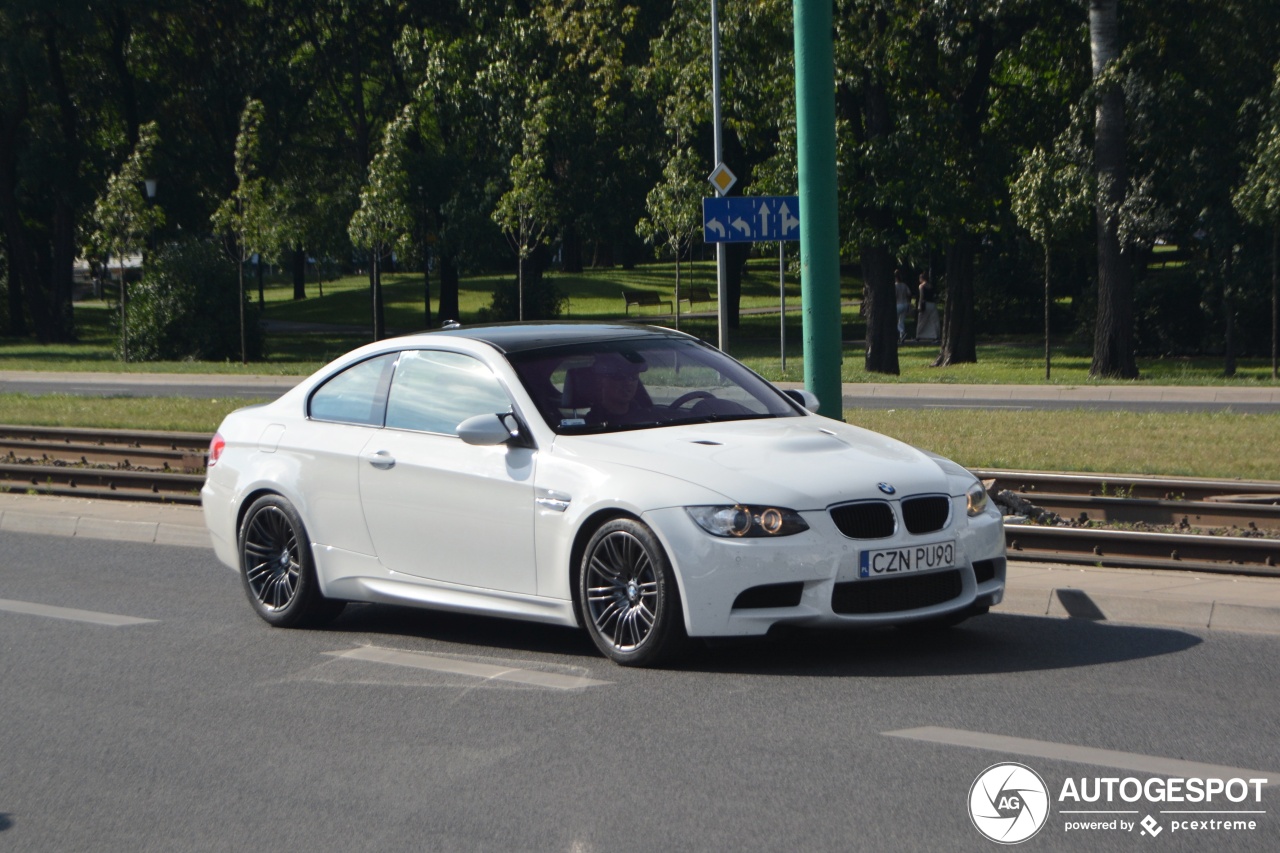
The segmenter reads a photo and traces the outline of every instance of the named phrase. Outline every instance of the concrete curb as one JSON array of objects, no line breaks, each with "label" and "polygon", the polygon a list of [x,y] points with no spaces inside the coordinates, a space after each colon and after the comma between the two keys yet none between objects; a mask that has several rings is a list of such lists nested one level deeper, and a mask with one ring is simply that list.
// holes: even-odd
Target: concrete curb
[{"label": "concrete curb", "polygon": [[[1050,618],[1076,618],[1098,622],[1196,629],[1280,634],[1280,579],[1208,575],[1140,570],[1086,568],[1010,562],[1004,600],[992,612]],[[211,549],[212,543],[199,507],[92,500],[0,493],[0,531]]]}]

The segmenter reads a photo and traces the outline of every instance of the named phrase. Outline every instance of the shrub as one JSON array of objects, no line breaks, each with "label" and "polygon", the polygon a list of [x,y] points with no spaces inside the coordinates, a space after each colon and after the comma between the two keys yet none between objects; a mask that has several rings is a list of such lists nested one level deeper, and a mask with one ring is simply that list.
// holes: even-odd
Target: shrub
[{"label": "shrub", "polygon": [[[235,267],[218,244],[204,240],[189,240],[165,245],[148,264],[141,282],[130,289],[128,309],[128,356],[135,361],[190,360],[224,361],[241,358],[240,316],[237,304],[238,284]],[[263,339],[256,308],[245,300],[246,354],[250,360],[260,360],[263,354]]]},{"label": "shrub", "polygon": [[[537,271],[533,271],[527,264],[524,277],[524,320],[550,320],[560,317],[566,298],[550,278]],[[484,322],[513,321],[519,318],[519,295],[518,278],[513,278],[500,281],[493,291],[492,303],[489,307],[479,310],[480,319]]]}]

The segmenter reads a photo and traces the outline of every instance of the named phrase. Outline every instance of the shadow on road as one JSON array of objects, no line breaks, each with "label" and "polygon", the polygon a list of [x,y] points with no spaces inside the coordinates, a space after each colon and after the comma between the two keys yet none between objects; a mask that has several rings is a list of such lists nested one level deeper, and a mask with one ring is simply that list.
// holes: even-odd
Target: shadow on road
[{"label": "shadow on road", "polygon": [[[1090,620],[1006,615],[989,615],[972,619],[958,627],[922,634],[894,629],[851,631],[781,629],[763,638],[695,643],[689,654],[671,666],[672,670],[810,677],[907,678],[925,676],[1015,673],[1091,666],[1176,654],[1200,644],[1203,639],[1178,629],[1119,625]],[[353,605],[328,629],[329,633],[413,637],[457,647],[449,650],[463,655],[479,648],[567,657],[580,666],[582,659],[601,658],[584,631],[507,620],[380,605]]]}]

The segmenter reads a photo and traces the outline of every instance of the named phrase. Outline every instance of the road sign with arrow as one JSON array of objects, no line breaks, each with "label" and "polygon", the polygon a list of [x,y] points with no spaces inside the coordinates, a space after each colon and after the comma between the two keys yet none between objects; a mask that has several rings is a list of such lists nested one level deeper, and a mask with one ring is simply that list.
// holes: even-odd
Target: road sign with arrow
[{"label": "road sign with arrow", "polygon": [[703,199],[704,239],[707,243],[795,241],[799,239],[799,205],[797,196],[736,196]]}]

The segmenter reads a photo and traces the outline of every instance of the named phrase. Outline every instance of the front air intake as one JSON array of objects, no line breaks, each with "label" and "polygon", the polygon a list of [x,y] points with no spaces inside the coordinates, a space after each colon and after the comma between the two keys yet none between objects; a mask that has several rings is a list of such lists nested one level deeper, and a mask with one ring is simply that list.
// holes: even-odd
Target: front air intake
[{"label": "front air intake", "polygon": [[896,525],[893,513],[889,503],[882,501],[867,501],[837,506],[830,509],[830,514],[840,532],[847,537],[858,539],[875,539],[891,537],[894,533]]},{"label": "front air intake", "polygon": [[952,570],[892,578],[844,582],[835,584],[832,600],[832,608],[835,613],[847,615],[860,615],[890,613],[914,610],[954,600],[962,593],[963,585],[960,570]]},{"label": "front air intake", "polygon": [[929,495],[906,498],[901,503],[904,524],[909,532],[915,536],[934,532],[943,529],[946,525],[950,515],[951,501],[949,497],[940,495]]}]

